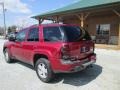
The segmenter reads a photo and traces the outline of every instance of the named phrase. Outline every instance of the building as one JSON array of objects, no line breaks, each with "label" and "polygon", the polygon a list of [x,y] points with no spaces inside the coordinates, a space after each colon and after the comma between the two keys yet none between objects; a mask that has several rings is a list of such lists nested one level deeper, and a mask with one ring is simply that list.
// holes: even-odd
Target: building
[{"label": "building", "polygon": [[86,29],[91,34],[92,38],[95,42],[97,47],[107,48],[120,49],[120,0],[80,0],[79,2],[66,6],[62,8],[42,14],[35,16],[32,17],[40,21],[38,22],[41,23],[42,23],[43,20],[51,20],[56,23],[62,22],[66,24],[78,24],[82,27]]}]

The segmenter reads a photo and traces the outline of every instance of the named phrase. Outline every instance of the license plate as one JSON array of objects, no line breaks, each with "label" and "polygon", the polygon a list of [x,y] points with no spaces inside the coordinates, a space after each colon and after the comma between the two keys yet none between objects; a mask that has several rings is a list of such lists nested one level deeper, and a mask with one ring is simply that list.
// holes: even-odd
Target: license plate
[{"label": "license plate", "polygon": [[85,46],[81,48],[80,51],[82,53],[88,52],[89,51],[89,47],[85,47]]}]

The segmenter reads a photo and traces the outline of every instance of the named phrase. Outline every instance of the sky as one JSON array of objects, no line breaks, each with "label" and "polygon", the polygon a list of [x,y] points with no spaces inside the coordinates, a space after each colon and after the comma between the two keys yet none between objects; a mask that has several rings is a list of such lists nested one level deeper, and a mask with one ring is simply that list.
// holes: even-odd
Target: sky
[{"label": "sky", "polygon": [[[80,0],[0,0],[0,3],[3,2],[4,2],[6,11],[5,13],[6,15],[6,23],[7,27],[13,25],[25,26],[39,23],[36,21],[38,20],[35,20],[29,17],[36,15],[41,14],[48,11],[54,10],[61,7],[68,5],[72,3],[74,3]],[[3,26],[3,20],[2,5],[0,4],[0,26]]]}]

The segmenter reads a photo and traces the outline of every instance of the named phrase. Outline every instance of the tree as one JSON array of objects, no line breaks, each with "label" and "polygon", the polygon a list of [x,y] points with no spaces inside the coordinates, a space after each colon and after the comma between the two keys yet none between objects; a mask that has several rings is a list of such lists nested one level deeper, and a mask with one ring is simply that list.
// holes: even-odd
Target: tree
[{"label": "tree", "polygon": [[14,25],[12,26],[11,27],[12,32],[16,32],[17,26]]},{"label": "tree", "polygon": [[11,33],[12,32],[11,27],[8,27],[8,33]]},{"label": "tree", "polygon": [[8,33],[15,32],[16,32],[17,26],[13,25],[14,26],[9,26],[8,29]]},{"label": "tree", "polygon": [[4,35],[4,28],[2,27],[0,27],[0,35]]}]

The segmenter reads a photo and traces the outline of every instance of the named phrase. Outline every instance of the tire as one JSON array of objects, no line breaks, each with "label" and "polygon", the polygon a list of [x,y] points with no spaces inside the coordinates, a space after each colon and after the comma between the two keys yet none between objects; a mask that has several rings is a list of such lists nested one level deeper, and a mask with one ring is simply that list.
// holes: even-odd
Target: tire
[{"label": "tire", "polygon": [[11,63],[13,61],[10,56],[9,50],[6,48],[4,51],[4,56],[5,60],[7,63]]},{"label": "tire", "polygon": [[53,78],[54,76],[54,75],[50,66],[50,64],[48,60],[44,58],[39,58],[41,59],[38,59],[35,65],[35,68],[38,78],[42,81],[46,83],[50,82]]}]

